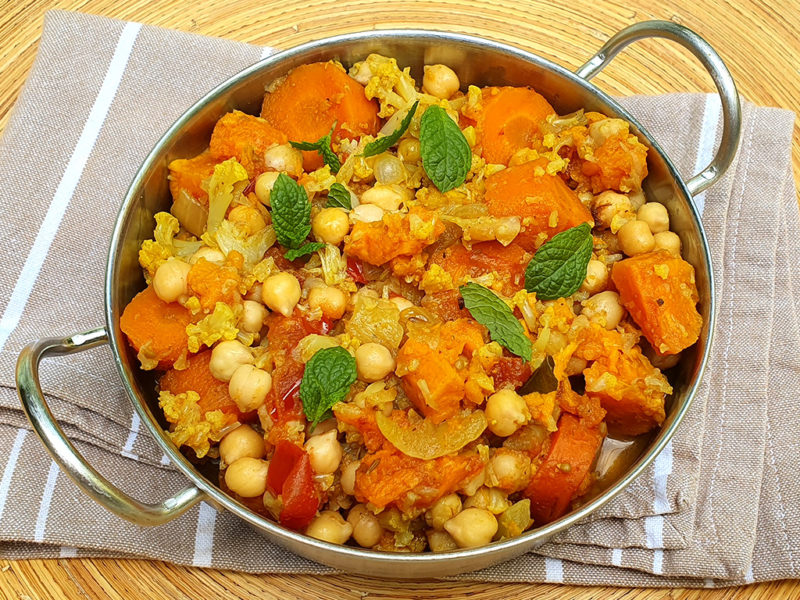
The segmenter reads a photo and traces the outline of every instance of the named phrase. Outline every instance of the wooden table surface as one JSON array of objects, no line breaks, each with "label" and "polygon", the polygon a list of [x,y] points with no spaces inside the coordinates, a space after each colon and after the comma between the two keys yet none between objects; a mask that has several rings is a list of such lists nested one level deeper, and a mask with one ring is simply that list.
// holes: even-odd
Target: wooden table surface
[{"label": "wooden table surface", "polygon": [[[576,0],[555,3],[550,0],[448,0],[426,1],[373,0],[158,0],[6,0],[0,3],[0,132],[34,60],[45,10],[58,7],[284,49],[326,35],[376,28],[419,27],[471,33],[517,45],[575,69],[614,32],[630,23],[650,19],[669,19],[694,29],[715,47],[727,63],[743,96],[756,103],[794,109],[800,94],[800,4],[795,0]],[[207,569],[185,568],[152,561],[63,559],[0,562],[0,595],[4,598],[108,598],[112,599],[215,598],[335,598],[343,600],[373,598],[436,598],[612,600],[775,598],[800,598],[800,582],[776,582],[723,590],[641,590],[517,584],[468,584],[378,581],[359,577],[255,576]],[[679,91],[713,91],[711,80],[687,52],[665,41],[648,40],[628,49],[594,81],[612,94],[650,94]],[[800,129],[796,124],[793,143],[795,177],[800,176]]]}]

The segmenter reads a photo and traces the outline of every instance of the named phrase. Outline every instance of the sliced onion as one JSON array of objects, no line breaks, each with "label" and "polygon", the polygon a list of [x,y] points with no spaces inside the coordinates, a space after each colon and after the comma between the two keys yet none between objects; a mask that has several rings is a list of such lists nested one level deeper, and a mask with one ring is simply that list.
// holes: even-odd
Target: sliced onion
[{"label": "sliced onion", "polygon": [[428,418],[412,422],[403,411],[394,411],[391,417],[387,417],[381,411],[376,412],[376,422],[382,434],[399,450],[409,456],[425,460],[430,460],[456,452],[479,437],[484,431],[488,424],[485,414],[480,409],[469,413],[461,413],[435,426]]},{"label": "sliced onion", "polygon": [[178,220],[183,228],[198,237],[204,233],[208,217],[208,210],[184,190],[181,190],[174,202],[171,208],[171,212]]}]

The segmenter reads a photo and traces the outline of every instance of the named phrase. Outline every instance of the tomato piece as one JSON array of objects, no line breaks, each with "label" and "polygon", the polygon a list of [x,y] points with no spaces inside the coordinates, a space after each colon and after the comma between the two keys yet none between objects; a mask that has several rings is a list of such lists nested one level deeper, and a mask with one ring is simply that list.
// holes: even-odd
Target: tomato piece
[{"label": "tomato piece", "polygon": [[279,519],[280,523],[288,528],[296,530],[304,529],[311,521],[316,514],[320,504],[320,498],[313,481],[313,472],[308,454],[303,451],[301,455],[286,478],[282,489],[283,509],[280,514]]},{"label": "tomato piece", "polygon": [[304,455],[304,450],[298,446],[288,441],[282,440],[276,445],[276,449],[269,466],[267,480],[267,489],[275,495],[281,494],[285,483],[289,475],[302,455]]},{"label": "tomato piece", "polygon": [[357,283],[366,284],[367,282],[364,276],[362,260],[348,255],[346,269],[347,275],[353,279]]}]

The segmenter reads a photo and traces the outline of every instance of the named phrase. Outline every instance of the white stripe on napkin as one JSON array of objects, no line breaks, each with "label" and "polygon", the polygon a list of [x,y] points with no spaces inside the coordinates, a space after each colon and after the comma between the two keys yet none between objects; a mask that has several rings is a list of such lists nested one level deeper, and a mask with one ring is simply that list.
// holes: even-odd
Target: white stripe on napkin
[{"label": "white stripe on napkin", "polygon": [[545,559],[545,581],[549,583],[563,583],[563,560],[547,557]]},{"label": "white stripe on napkin", "polygon": [[137,413],[134,411],[132,415],[132,419],[127,439],[123,448],[121,454],[126,457],[134,460],[138,460],[138,455],[132,452],[137,437],[140,430],[141,420]]},{"label": "white stripe on napkin", "polygon": [[192,564],[198,567],[207,567],[211,565],[213,552],[214,530],[217,515],[217,511],[207,503],[203,502],[199,506],[194,553]]},{"label": "white stripe on napkin", "polygon": [[117,91],[141,26],[137,23],[127,23],[123,29],[97,97],[90,111],[83,129],[57,188],[18,278],[0,322],[0,351],[3,347],[18,324],[50,247],[56,235],[75,189],[79,182]]},{"label": "white stripe on napkin", "polygon": [[[701,129],[701,135],[694,172],[692,176],[698,173],[710,163],[714,155],[715,149],[715,145],[721,113],[721,103],[718,94],[707,94],[706,97],[703,117]],[[705,195],[704,191],[693,198],[696,207],[701,217],[704,211]]]},{"label": "white stripe on napkin", "polygon": [[57,464],[53,461],[51,463],[40,505],[35,526],[34,538],[35,542],[40,543],[44,540],[47,520],[53,495],[60,470]]},{"label": "white stripe on napkin", "polygon": [[2,518],[9,492],[12,478],[18,461],[21,449],[27,433],[27,429],[19,429],[16,436],[13,444],[8,456],[7,462],[0,482],[0,520]]}]

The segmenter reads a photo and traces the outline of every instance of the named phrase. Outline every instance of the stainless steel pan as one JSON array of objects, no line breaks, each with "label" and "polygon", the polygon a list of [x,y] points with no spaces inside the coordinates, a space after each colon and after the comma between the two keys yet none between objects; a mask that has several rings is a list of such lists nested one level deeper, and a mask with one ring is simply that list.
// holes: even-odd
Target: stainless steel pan
[{"label": "stainless steel pan", "polygon": [[[331,37],[273,55],[226,81],[194,105],[167,131],[140,167],[123,202],[110,243],[105,284],[105,327],[61,339],[42,339],[25,347],[19,358],[17,372],[19,395],[32,425],[55,460],[82,490],[114,513],[139,525],[156,525],[174,519],[201,500],[235,513],[272,541],[310,559],[354,573],[399,578],[436,577],[478,569],[515,557],[547,541],[552,535],[585,518],[623,490],[654,459],[674,433],[691,403],[704,369],[714,326],[714,281],[706,237],[691,198],[719,179],[733,159],[740,135],[740,106],[733,80],[719,56],[702,38],[684,27],[663,20],[636,24],[619,32],[574,73],[536,55],[503,44],[456,34],[413,30],[375,31]],[[336,59],[348,66],[373,51],[395,57],[401,65],[409,65],[418,81],[424,64],[444,62],[454,68],[462,81],[480,85],[532,85],[562,114],[583,108],[626,119],[649,150],[649,171],[645,189],[649,199],[666,205],[673,228],[682,240],[685,258],[695,266],[700,298],[699,308],[705,323],[698,343],[684,354],[673,381],[674,390],[663,427],[629,470],[604,491],[561,519],[514,539],[478,548],[446,553],[404,554],[383,553],[325,543],[286,529],[254,513],[224,493],[184,458],[165,433],[151,374],[140,371],[137,360],[120,330],[119,319],[126,304],[144,285],[136,254],[142,240],[152,237],[154,212],[168,208],[167,164],[174,158],[192,156],[206,148],[215,120],[233,108],[257,114],[266,84],[295,67],[308,62]],[[186,489],[156,505],[142,504],[119,490],[88,464],[64,435],[47,406],[39,383],[38,365],[43,357],[80,351],[109,342],[122,380],[136,412],[169,458],[191,483]],[[648,37],[665,38],[681,44],[699,59],[713,78],[721,99],[724,126],[717,154],[708,166],[685,182],[656,142],[618,103],[589,82],[629,43]]]}]

